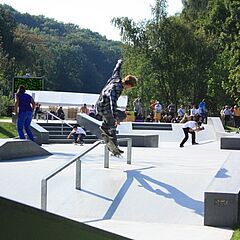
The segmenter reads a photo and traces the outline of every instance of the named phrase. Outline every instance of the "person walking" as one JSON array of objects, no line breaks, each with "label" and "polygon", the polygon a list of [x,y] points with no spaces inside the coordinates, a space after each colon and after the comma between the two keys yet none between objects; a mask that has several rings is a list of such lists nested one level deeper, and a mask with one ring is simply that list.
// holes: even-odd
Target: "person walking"
[{"label": "person walking", "polygon": [[183,126],[182,128],[185,136],[181,143],[180,144],[181,149],[183,146],[184,148],[184,143],[188,140],[189,134],[189,132],[192,136],[192,145],[194,145],[199,144],[196,141],[196,136],[195,132],[198,131],[205,129],[203,128],[205,127],[201,127],[202,122],[197,122],[193,120],[189,120],[191,121],[186,122]]},{"label": "person walking", "polygon": [[96,110],[98,114],[102,117],[103,122],[100,130],[105,133],[111,137],[113,142],[119,150],[120,154],[124,152],[118,148],[116,132],[116,127],[120,122],[118,116],[117,105],[117,101],[121,94],[123,89],[128,90],[136,86],[137,84],[137,80],[136,76],[128,75],[121,80],[120,73],[123,60],[119,59],[113,71],[112,75],[102,90],[96,104]]},{"label": "person walking", "polygon": [[28,137],[31,141],[34,141],[34,138],[32,133],[30,129],[30,127],[32,119],[33,112],[35,108],[35,102],[31,96],[24,91],[26,91],[25,86],[21,85],[20,85],[16,95],[15,102],[15,113],[17,117],[17,129],[19,136],[20,139],[25,139],[25,137],[23,129],[25,129],[26,132]]}]

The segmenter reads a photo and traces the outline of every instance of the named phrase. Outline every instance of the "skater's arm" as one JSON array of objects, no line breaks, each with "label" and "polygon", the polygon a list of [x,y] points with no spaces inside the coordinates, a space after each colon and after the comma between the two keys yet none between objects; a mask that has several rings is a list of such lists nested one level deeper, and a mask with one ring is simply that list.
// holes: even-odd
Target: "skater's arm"
[{"label": "skater's arm", "polygon": [[112,77],[115,78],[117,77],[120,78],[120,72],[122,64],[123,61],[120,59],[119,59],[113,71]]},{"label": "skater's arm", "polygon": [[68,139],[72,137],[71,136],[73,133],[73,131],[71,131],[67,137]]}]

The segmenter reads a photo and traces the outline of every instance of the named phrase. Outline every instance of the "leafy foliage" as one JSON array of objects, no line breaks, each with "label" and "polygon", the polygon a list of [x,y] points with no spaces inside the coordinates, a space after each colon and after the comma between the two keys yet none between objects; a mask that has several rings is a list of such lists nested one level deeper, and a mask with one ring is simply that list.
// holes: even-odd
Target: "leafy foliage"
[{"label": "leafy foliage", "polygon": [[129,63],[125,70],[135,72],[140,79],[140,83],[133,93],[140,95],[146,106],[148,106],[151,99],[157,99],[166,106],[172,101],[176,106],[183,104],[187,105],[191,103],[198,104],[202,98],[206,98],[211,114],[218,114],[222,105],[229,104],[239,103],[239,86],[240,82],[239,75],[239,21],[239,1],[221,0],[216,1],[198,0],[183,0],[184,8],[182,14],[170,17],[166,16],[166,1],[162,0],[156,0],[152,12],[153,18],[147,21],[136,23],[127,18],[117,18],[113,20],[114,24],[121,30],[122,39],[125,44],[124,53],[124,59]]},{"label": "leafy foliage", "polygon": [[86,29],[81,29],[77,26],[73,24],[66,24],[41,16],[32,16],[28,14],[21,14],[9,6],[5,5],[0,5],[0,63],[0,81],[5,83],[6,89],[4,95],[11,95],[12,83],[13,76],[20,75],[22,76],[28,73],[35,77],[44,77],[45,90],[51,90],[95,93],[99,92],[109,76],[117,59],[121,57],[121,43],[108,40],[99,34]]},{"label": "leafy foliage", "polygon": [[181,14],[169,17],[166,12],[167,0],[155,0],[155,4],[152,8],[152,18],[135,23],[131,18],[125,17],[112,19],[112,23],[121,30],[122,42],[110,41],[98,34],[86,29],[81,29],[73,24],[65,24],[43,16],[32,16],[28,14],[22,14],[7,5],[0,5],[0,83],[2,87],[0,95],[11,96],[11,86],[14,75],[23,75],[28,72],[35,76],[44,77],[46,90],[98,93],[101,89],[110,75],[117,59],[124,57],[123,73],[136,75],[139,80],[138,86],[128,93],[130,108],[135,97],[140,96],[144,105],[147,109],[151,100],[156,98],[166,107],[171,101],[177,106],[181,104],[199,103],[201,99],[205,98],[211,114],[218,114],[221,107],[226,104],[240,104],[240,69],[239,65],[240,53],[240,10],[240,2],[236,0],[182,0],[184,8]]}]

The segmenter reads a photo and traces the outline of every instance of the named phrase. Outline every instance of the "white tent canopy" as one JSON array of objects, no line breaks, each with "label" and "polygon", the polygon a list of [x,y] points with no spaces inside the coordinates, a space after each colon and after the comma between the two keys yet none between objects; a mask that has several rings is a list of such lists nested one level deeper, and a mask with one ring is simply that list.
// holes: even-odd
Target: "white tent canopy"
[{"label": "white tent canopy", "polygon": [[[85,102],[88,106],[95,105],[100,94],[83,93],[69,92],[46,91],[33,91],[27,90],[26,92],[32,96],[34,98],[35,102],[39,103],[43,105],[66,106],[82,106]],[[128,96],[120,96],[117,103],[119,108],[121,108],[125,109],[127,105],[128,100]]]}]

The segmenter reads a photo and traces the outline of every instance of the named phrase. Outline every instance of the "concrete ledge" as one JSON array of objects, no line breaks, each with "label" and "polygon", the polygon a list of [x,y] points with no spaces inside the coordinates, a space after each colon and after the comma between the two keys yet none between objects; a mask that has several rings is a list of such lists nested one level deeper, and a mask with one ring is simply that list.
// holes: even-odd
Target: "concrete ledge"
[{"label": "concrete ledge", "polygon": [[207,189],[204,194],[204,225],[219,227],[229,227],[234,228],[240,224],[240,213],[239,211],[240,207],[239,203],[240,199],[239,197],[240,185],[240,163],[240,156],[236,153],[232,153],[227,159],[212,181]]},{"label": "concrete ledge", "polygon": [[3,160],[9,160],[28,157],[42,156],[47,155],[52,155],[48,151],[44,149],[36,143],[29,140],[11,139],[7,139],[5,140],[1,139],[0,142],[0,161]]},{"label": "concrete ledge", "polygon": [[139,122],[139,123],[134,122],[133,124],[132,122],[132,130],[165,130],[170,131],[174,130],[172,128],[172,124],[166,123],[143,123]]},{"label": "concrete ledge", "polygon": [[[159,137],[160,136],[156,134],[152,135],[154,134],[120,134],[116,136],[118,137],[116,138],[131,138],[132,140],[132,146],[135,147],[158,147]],[[124,142],[119,144],[121,146],[127,146],[127,143]]]},{"label": "concrete ledge", "polygon": [[227,149],[236,150],[240,150],[240,137],[239,133],[238,135],[236,134],[235,136],[221,137],[221,143],[220,145],[221,149]]}]

